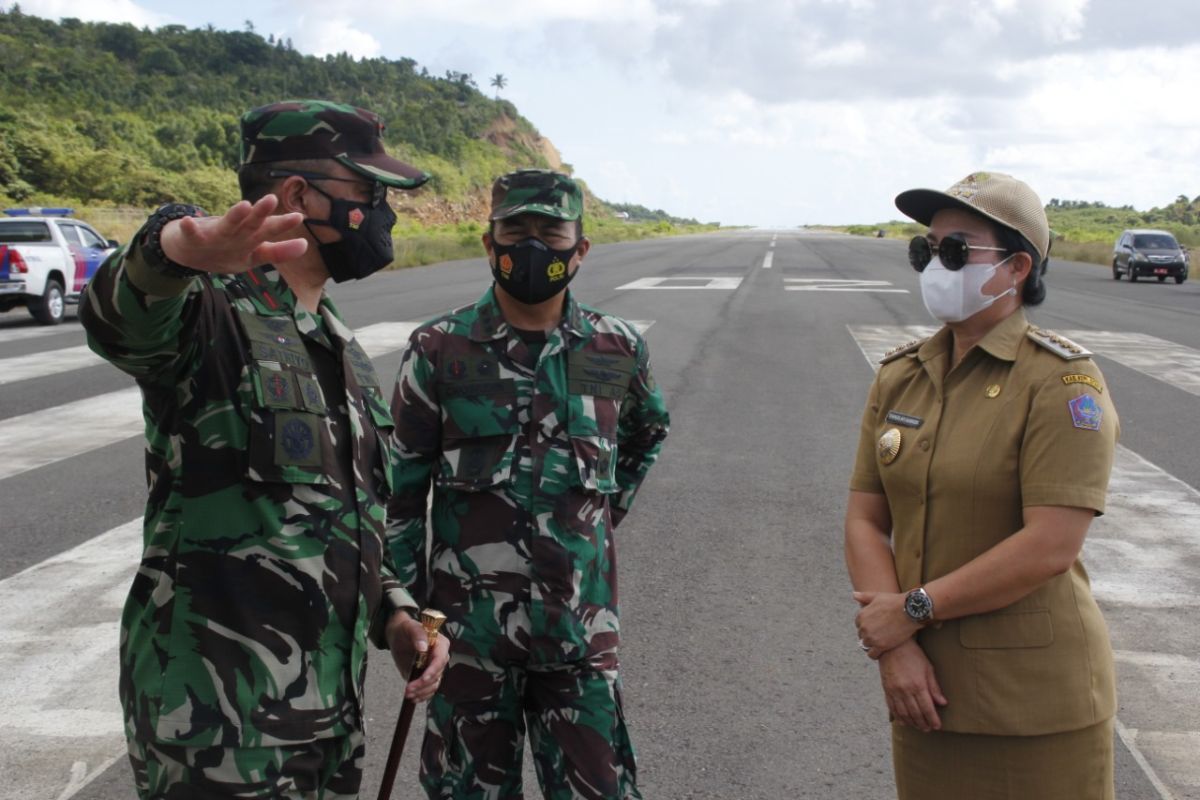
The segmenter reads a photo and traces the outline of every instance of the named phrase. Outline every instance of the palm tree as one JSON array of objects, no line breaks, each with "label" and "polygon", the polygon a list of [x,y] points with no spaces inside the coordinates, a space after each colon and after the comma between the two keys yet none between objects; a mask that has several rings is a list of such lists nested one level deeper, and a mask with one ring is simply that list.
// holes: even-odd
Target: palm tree
[{"label": "palm tree", "polygon": [[490,85],[496,88],[496,92],[495,94],[497,100],[498,98],[498,94],[500,90],[504,89],[507,84],[507,80],[503,74],[498,73],[490,80]]}]

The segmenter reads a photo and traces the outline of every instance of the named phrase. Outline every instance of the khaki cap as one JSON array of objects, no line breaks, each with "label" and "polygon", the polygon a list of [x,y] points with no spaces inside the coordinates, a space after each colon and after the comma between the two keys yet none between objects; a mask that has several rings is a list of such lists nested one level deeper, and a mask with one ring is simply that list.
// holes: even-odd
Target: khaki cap
[{"label": "khaki cap", "polygon": [[929,225],[936,212],[948,208],[959,208],[977,213],[1024,236],[1036,249],[1043,260],[1048,256],[1050,241],[1050,231],[1043,204],[1037,194],[1025,183],[1007,174],[992,172],[975,172],[962,179],[944,192],[930,189],[914,189],[903,192],[895,198],[895,204],[902,213],[925,225]]}]

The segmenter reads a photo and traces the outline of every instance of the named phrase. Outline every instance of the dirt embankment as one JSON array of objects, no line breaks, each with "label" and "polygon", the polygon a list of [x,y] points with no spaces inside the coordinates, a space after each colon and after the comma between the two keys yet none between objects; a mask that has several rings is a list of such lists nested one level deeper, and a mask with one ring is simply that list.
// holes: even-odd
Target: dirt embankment
[{"label": "dirt embankment", "polygon": [[[490,186],[476,188],[466,197],[452,199],[440,196],[427,189],[410,192],[392,192],[391,201],[396,213],[427,225],[453,224],[465,221],[480,221],[485,220],[490,207]],[[534,131],[525,130],[513,119],[507,116],[499,116],[485,133],[483,138],[506,153],[513,169],[530,166],[528,153],[538,154],[551,169],[564,170],[564,165],[560,153],[550,140]],[[595,200],[588,192],[585,202],[591,203]]]}]

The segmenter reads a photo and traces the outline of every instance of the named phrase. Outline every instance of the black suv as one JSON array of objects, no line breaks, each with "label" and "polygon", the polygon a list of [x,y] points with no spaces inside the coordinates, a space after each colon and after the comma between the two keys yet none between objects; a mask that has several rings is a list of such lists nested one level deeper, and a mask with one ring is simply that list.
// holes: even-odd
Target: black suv
[{"label": "black suv", "polygon": [[1177,284],[1182,284],[1188,276],[1188,257],[1170,232],[1159,230],[1134,229],[1123,231],[1114,248],[1112,266],[1114,280],[1120,280],[1122,274],[1128,274],[1131,282],[1136,282],[1141,276],[1153,276],[1161,283],[1172,276]]}]

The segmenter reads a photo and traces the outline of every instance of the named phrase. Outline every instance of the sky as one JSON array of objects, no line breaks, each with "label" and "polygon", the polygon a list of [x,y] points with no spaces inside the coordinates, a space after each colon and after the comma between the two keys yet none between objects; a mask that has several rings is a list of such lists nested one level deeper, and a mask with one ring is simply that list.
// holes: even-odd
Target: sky
[{"label": "sky", "polygon": [[403,0],[349,4],[318,0],[273,0],[257,3],[181,0],[22,0],[22,11],[46,17],[244,29],[248,20],[261,35],[290,38],[300,52],[414,59],[433,74],[468,72],[487,93],[492,75],[504,74],[508,85],[500,92],[551,141],[598,196],[615,202],[633,202],[703,221],[776,227],[873,222],[901,218],[891,199],[912,187],[946,188],[974,170],[1006,172],[1027,181],[1041,197],[1129,204],[1142,210],[1200,194],[1200,4],[1187,0],[673,0]]}]

